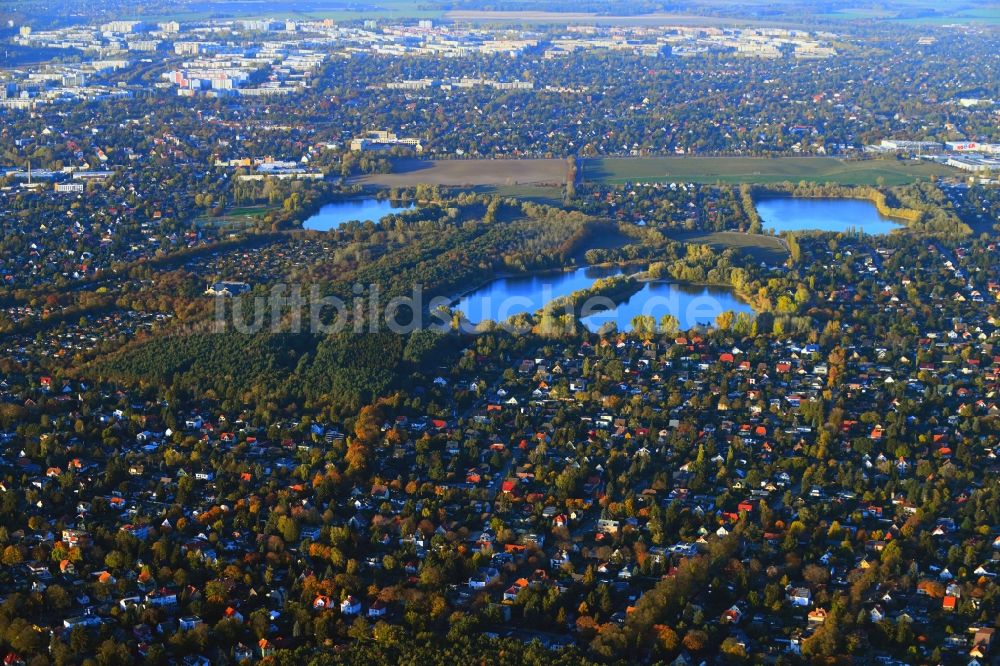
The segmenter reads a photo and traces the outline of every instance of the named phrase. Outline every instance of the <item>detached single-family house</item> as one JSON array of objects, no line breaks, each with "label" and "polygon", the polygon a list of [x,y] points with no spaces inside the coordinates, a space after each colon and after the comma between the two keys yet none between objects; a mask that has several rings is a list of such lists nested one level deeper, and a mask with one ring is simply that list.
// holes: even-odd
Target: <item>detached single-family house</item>
[{"label": "detached single-family house", "polygon": [[360,614],[361,610],[361,602],[352,596],[349,596],[340,603],[340,610],[343,615],[354,616]]},{"label": "detached single-family house", "polygon": [[810,606],[812,602],[811,592],[808,588],[802,587],[797,587],[789,589],[788,593],[788,600],[793,606],[804,607]]}]

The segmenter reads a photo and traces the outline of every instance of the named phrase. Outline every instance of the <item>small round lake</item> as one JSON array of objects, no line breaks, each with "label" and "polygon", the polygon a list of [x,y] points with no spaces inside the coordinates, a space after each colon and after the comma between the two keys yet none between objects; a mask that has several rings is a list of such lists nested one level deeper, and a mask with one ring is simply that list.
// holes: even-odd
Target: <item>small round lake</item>
[{"label": "small round lake", "polygon": [[[631,320],[638,315],[650,315],[658,322],[665,314],[672,314],[679,320],[682,330],[701,324],[714,324],[715,318],[724,311],[742,312],[753,314],[752,308],[741,300],[730,290],[719,287],[692,286],[661,282],[651,282],[643,285],[637,292],[615,307],[602,310],[581,318],[581,322],[590,330],[595,332],[608,322],[614,322],[621,331],[632,330]],[[461,298],[456,307],[470,323],[475,324],[488,320],[503,322],[515,314],[536,312],[553,300],[590,287],[596,279],[622,274],[621,268],[584,267],[572,271],[497,279]]]},{"label": "small round lake", "polygon": [[338,228],[351,221],[368,221],[377,222],[388,215],[409,210],[413,205],[400,206],[395,202],[385,199],[381,200],[372,198],[339,201],[325,205],[315,214],[303,222],[303,227],[308,230],[327,231]]},{"label": "small round lake", "polygon": [[845,232],[853,229],[869,234],[887,234],[903,225],[880,214],[872,202],[864,200],[829,198],[765,197],[754,202],[765,229],[777,232],[814,230],[832,232]]}]

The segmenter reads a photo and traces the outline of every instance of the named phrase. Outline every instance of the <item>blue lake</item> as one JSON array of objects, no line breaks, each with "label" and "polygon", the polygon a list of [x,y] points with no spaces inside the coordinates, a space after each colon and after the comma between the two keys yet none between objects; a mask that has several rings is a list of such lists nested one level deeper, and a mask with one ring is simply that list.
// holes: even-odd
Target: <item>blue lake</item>
[{"label": "blue lake", "polygon": [[663,316],[670,314],[678,319],[682,331],[701,325],[714,325],[716,319],[723,311],[742,312],[753,315],[752,308],[736,296],[731,290],[720,287],[711,287],[659,282],[649,282],[644,285],[641,290],[613,309],[582,317],[581,321],[590,331],[595,332],[609,322],[615,322],[619,331],[629,331],[632,327],[631,322],[638,315],[652,316],[658,325]]},{"label": "blue lake", "polygon": [[368,221],[377,222],[388,215],[405,211],[414,205],[400,206],[390,200],[366,199],[356,199],[335,202],[325,205],[314,215],[304,221],[303,228],[310,230],[326,231],[336,229],[351,221]]},{"label": "blue lake", "polygon": [[461,298],[455,309],[463,313],[470,322],[476,324],[486,320],[501,322],[516,314],[532,313],[541,309],[550,301],[590,287],[596,279],[621,274],[621,268],[606,268],[584,267],[572,271],[548,273],[497,279]]},{"label": "blue lake", "polygon": [[779,197],[769,197],[756,200],[755,205],[765,229],[777,232],[812,230],[835,232],[844,232],[852,229],[871,234],[886,234],[904,225],[878,213],[874,203],[864,200],[842,199]]},{"label": "blue lake", "polygon": [[[724,311],[753,313],[752,309],[728,289],[655,282],[644,284],[638,292],[616,306],[610,302],[603,303],[604,308],[581,318],[581,322],[591,331],[597,331],[608,322],[614,322],[621,331],[631,330],[631,320],[638,315],[651,315],[658,322],[665,314],[671,314],[678,318],[682,329],[687,329],[699,324],[712,324],[717,316]],[[553,300],[590,287],[599,278],[622,274],[621,268],[584,267],[572,271],[497,279],[461,298],[455,307],[474,325],[486,320],[501,322],[516,314],[536,312]]]}]

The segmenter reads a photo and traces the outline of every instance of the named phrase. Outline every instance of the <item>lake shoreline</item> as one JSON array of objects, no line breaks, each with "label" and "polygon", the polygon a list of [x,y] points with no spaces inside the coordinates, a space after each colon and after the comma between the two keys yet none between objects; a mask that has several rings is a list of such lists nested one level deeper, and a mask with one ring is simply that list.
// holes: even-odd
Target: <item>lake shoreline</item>
[{"label": "lake shoreline", "polygon": [[834,194],[824,194],[798,196],[794,193],[769,192],[754,196],[753,204],[764,231],[776,234],[821,232],[826,233],[846,233],[853,229],[868,234],[887,235],[897,231],[907,229],[908,220],[885,214],[876,202],[863,196],[838,196]]},{"label": "lake shoreline", "polygon": [[597,269],[626,268],[633,265],[649,264],[649,260],[641,259],[624,262],[604,262],[592,264],[571,264],[563,267],[551,268],[541,268],[518,272],[501,271],[492,276],[481,281],[457,294],[444,296],[450,300],[449,306],[454,306],[464,298],[482,289],[499,280],[538,277],[548,274],[559,275],[579,270],[592,268]]},{"label": "lake shoreline", "polygon": [[[350,223],[356,221],[362,224],[370,221],[375,224],[389,216],[411,210],[417,207],[417,203],[411,199],[382,199],[361,195],[326,202],[314,213],[301,222],[301,230],[324,233],[337,230]],[[328,224],[320,224],[320,219],[325,222],[325,218],[331,218]],[[353,211],[357,211],[357,217],[353,216]],[[314,226],[307,226],[312,222]]]},{"label": "lake shoreline", "polygon": [[[541,315],[555,303],[559,308],[564,304],[574,303],[574,311],[578,301],[591,295],[608,296],[594,291],[596,282],[617,278],[629,284],[629,289],[622,289],[624,297],[618,298],[617,288],[610,299],[615,305],[606,311],[615,311],[615,317],[629,319],[616,322],[620,330],[627,330],[632,317],[628,315],[631,309],[644,308],[651,299],[676,299],[668,312],[678,317],[682,325],[688,323],[684,313],[690,312],[691,303],[706,297],[713,298],[718,310],[710,319],[723,312],[746,313],[754,317],[760,313],[747,294],[740,293],[731,284],[717,283],[697,283],[669,278],[652,278],[646,270],[627,272],[629,264],[608,264],[566,267],[559,269],[547,269],[515,274],[500,274],[464,291],[462,295],[451,300],[450,307],[460,313],[475,326],[488,320],[499,323],[496,313],[484,311],[490,309],[488,300],[484,309],[482,300],[475,300],[478,294],[487,290],[499,280],[530,279],[546,275],[558,277],[591,269],[614,269],[616,273],[594,277],[578,289],[552,296],[548,302],[534,302],[538,297],[537,285],[521,285],[535,292],[531,294],[516,293],[517,285],[504,296],[504,288],[499,290],[499,294],[484,293],[478,298],[502,301],[506,297],[517,297],[532,300],[523,310],[509,313],[505,319],[518,314]],[[462,301],[469,298],[465,308],[460,308]],[[584,317],[577,317],[584,325],[588,325]],[[632,302],[637,296],[642,298],[641,302]],[[630,263],[648,264],[644,260]],[[700,325],[701,319],[694,315]],[[653,308],[661,305],[654,302]]]},{"label": "lake shoreline", "polygon": [[908,219],[899,213],[885,212],[879,208],[879,202],[872,198],[862,195],[840,196],[828,194],[815,195],[803,194],[793,194],[777,193],[770,196],[766,195],[759,197],[760,201],[771,199],[827,200],[832,201],[854,201],[870,203],[874,205],[879,215],[894,221],[899,221],[904,228]]}]

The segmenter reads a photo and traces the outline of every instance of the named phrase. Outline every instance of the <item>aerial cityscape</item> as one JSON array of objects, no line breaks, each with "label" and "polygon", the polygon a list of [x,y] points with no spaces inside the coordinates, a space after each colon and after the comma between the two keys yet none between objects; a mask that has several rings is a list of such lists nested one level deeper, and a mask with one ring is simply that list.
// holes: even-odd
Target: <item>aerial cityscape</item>
[{"label": "aerial cityscape", "polygon": [[965,0],[579,0],[273,0],[0,0],[0,657],[5,665],[645,664],[1000,665],[1000,172],[1000,3]]}]

